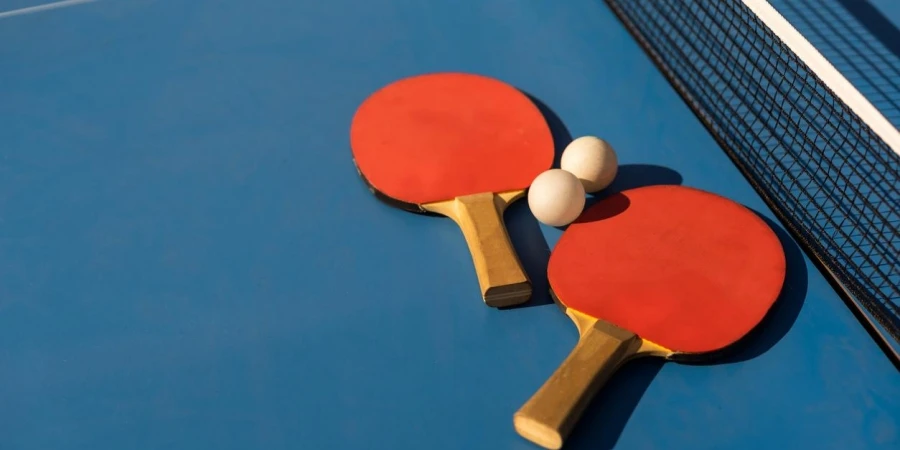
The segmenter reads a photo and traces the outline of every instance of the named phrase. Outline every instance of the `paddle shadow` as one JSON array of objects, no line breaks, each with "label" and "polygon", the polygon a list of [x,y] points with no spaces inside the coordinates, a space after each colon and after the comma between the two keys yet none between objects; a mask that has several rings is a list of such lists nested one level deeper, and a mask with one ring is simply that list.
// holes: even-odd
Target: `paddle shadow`
[{"label": "paddle shadow", "polygon": [[[507,307],[502,309],[511,309],[552,304],[546,272],[550,254],[550,250],[541,230],[540,224],[530,211],[527,202],[527,198],[523,198],[509,206],[505,214],[505,221],[512,244],[532,285],[532,298],[524,304]],[[554,160],[553,167],[558,167],[561,155],[566,146],[572,141],[571,134],[557,114],[543,102],[527,92],[523,92],[537,107],[544,117],[550,129],[554,144]]]},{"label": "paddle shadow", "polygon": [[680,358],[679,362],[692,365],[713,365],[737,363],[749,360],[763,354],[775,345],[789,332],[800,313],[808,291],[808,272],[803,253],[790,234],[779,224],[754,210],[776,234],[784,250],[786,265],[785,281],[778,299],[760,323],[743,338],[715,355],[706,355],[697,359],[689,357]]},{"label": "paddle shadow", "polygon": [[553,110],[538,98],[526,92],[522,91],[536,106],[540,111],[544,117],[550,129],[554,144],[554,158],[552,167],[557,168],[560,166],[560,162],[561,156],[565,148],[571,143],[573,139],[569,131],[563,122]]},{"label": "paddle shadow", "polygon": [[511,242],[532,285],[532,296],[526,303],[500,308],[509,309],[546,305],[552,303],[549,293],[549,285],[546,274],[546,270],[550,254],[550,250],[538,223],[530,211],[525,198],[510,205],[505,214],[505,219]]},{"label": "paddle shadow", "polygon": [[567,440],[565,445],[565,449],[579,449],[604,450],[614,448],[634,410],[665,362],[659,358],[639,358],[624,364],[593,398]]}]

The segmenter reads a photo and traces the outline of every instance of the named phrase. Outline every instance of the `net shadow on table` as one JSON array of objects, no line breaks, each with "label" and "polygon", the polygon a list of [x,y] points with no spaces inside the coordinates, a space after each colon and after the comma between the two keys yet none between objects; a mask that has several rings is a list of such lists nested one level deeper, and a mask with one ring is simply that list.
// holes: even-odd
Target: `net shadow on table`
[{"label": "net shadow on table", "polygon": [[[887,20],[863,1],[853,2],[853,5],[841,5],[838,0],[798,0],[782,1],[776,3],[789,21],[793,23],[828,60],[894,125],[900,125],[900,87],[894,82],[900,74],[900,32]],[[856,10],[865,20],[855,17],[851,10]]]},{"label": "net shadow on table", "polygon": [[868,29],[871,34],[880,40],[882,44],[898,57],[900,57],[900,30],[874,6],[868,0],[836,0],[862,24]]}]

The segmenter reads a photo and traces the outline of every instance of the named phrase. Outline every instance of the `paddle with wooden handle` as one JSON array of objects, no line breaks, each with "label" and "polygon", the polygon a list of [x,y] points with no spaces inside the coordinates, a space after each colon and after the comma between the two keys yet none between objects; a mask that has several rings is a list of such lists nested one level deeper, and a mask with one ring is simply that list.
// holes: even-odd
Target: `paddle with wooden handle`
[{"label": "paddle with wooden handle", "polygon": [[520,435],[545,448],[559,449],[596,392],[620,367],[632,358],[652,356],[673,360],[712,358],[756,327],[779,297],[785,279],[786,261],[779,239],[760,217],[738,203],[701,190],[677,186],[656,186],[639,188],[612,195],[589,208],[565,230],[551,254],[548,266],[548,278],[555,301],[577,325],[580,337],[574,349],[542,387],[514,415],[514,427]]},{"label": "paddle with wooden handle", "polygon": [[361,176],[376,195],[393,206],[413,212],[439,214],[452,218],[462,231],[470,251],[484,302],[489,306],[502,307],[525,303],[532,296],[531,284],[510,241],[502,215],[509,204],[521,198],[535,177],[553,165],[554,144],[550,128],[541,112],[528,96],[507,83],[481,75],[451,72],[413,76],[393,82],[373,93],[358,108],[352,121],[350,140],[354,161]]}]

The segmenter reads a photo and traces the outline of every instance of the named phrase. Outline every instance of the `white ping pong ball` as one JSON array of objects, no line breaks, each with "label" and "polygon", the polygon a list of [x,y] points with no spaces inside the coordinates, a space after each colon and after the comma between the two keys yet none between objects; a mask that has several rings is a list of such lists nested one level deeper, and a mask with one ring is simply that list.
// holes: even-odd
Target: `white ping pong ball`
[{"label": "white ping pong ball", "polygon": [[554,227],[564,226],[574,221],[582,212],[585,205],[585,191],[579,179],[571,173],[560,169],[550,169],[538,175],[533,181],[528,192],[528,203],[533,215],[541,222]]},{"label": "white ping pong ball", "polygon": [[560,168],[573,174],[580,180],[587,193],[593,193],[604,189],[610,185],[617,174],[618,164],[617,156],[614,150],[605,140],[592,136],[583,136],[574,140],[565,148],[561,157]]}]

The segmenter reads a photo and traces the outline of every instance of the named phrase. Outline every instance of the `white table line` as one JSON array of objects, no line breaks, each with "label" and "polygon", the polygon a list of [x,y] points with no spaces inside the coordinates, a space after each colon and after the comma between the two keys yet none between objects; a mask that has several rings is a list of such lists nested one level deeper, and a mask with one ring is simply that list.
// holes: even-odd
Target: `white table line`
[{"label": "white table line", "polygon": [[28,14],[66,7],[97,1],[98,0],[63,0],[63,1],[23,8],[4,12],[0,12],[0,19],[15,16]]}]

